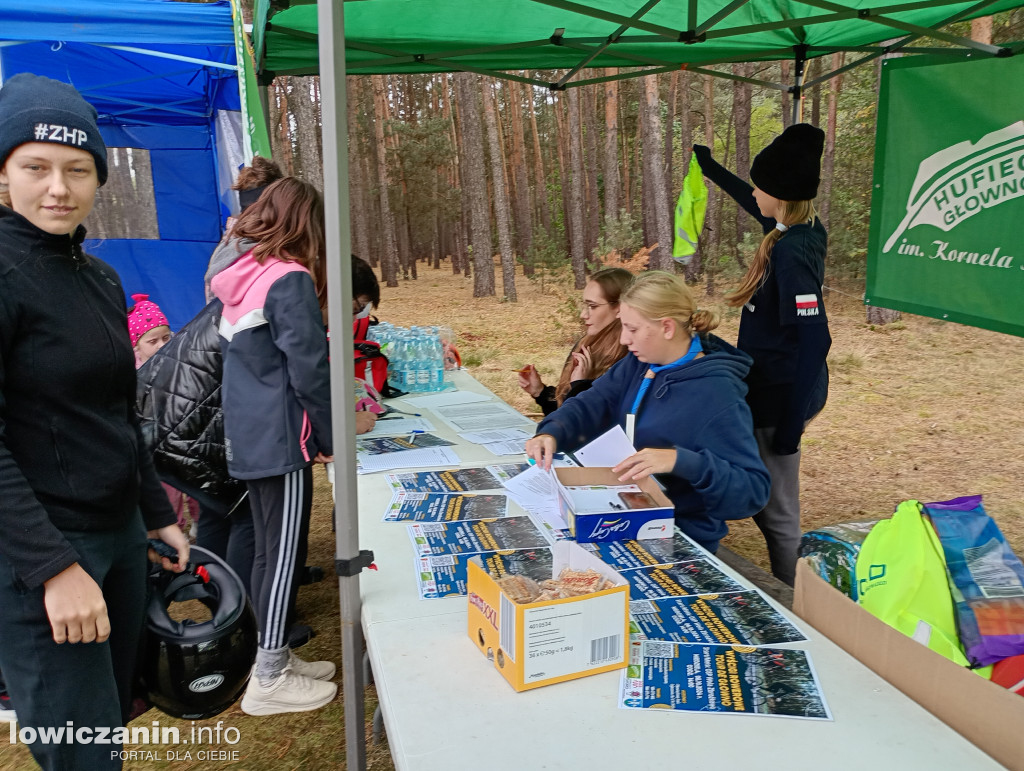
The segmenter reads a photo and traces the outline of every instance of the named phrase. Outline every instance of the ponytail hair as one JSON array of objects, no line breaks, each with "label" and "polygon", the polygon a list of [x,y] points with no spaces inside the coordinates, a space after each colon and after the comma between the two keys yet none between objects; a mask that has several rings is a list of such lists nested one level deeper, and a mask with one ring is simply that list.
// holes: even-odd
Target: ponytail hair
[{"label": "ponytail hair", "polygon": [[692,291],[686,284],[682,277],[663,271],[649,271],[639,275],[623,293],[619,301],[628,305],[650,320],[655,321],[666,319],[674,319],[685,332],[708,333],[719,326],[719,314],[712,310],[698,309]]},{"label": "ponytail hair", "polygon": [[[763,282],[768,271],[770,256],[775,245],[784,232],[774,227],[763,239],[756,251],[753,259],[739,287],[725,294],[726,303],[732,307],[741,307],[747,303]],[[783,215],[779,222],[787,227],[812,220],[815,214],[812,200],[802,201],[781,201],[783,208]]]}]

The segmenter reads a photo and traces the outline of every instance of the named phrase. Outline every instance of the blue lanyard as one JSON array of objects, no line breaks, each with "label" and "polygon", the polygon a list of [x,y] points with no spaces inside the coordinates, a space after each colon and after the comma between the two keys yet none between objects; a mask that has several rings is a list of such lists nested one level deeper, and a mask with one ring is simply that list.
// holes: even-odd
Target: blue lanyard
[{"label": "blue lanyard", "polygon": [[[693,335],[688,352],[682,357],[670,363],[663,365],[650,365],[649,372],[655,375],[663,371],[679,367],[693,360],[696,356],[702,352],[702,346],[698,336]],[[642,401],[654,378],[649,377],[646,372],[641,381],[640,387],[633,403],[630,413],[635,415]]]}]

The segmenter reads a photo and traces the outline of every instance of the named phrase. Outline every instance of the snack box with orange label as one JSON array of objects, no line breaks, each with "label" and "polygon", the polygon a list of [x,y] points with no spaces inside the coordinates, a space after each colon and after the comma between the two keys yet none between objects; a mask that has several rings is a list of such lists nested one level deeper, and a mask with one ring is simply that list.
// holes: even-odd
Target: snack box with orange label
[{"label": "snack box with orange label", "polygon": [[622,576],[586,550],[572,542],[562,541],[554,544],[551,580],[538,581],[526,575],[506,576],[496,581],[475,558],[468,563],[468,635],[517,692],[626,667],[628,654],[629,586]]}]

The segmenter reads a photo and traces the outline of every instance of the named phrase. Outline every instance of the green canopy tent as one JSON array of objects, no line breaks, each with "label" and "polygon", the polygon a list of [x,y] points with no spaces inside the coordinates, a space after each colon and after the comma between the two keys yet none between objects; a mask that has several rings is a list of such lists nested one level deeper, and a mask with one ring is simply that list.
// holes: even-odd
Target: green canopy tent
[{"label": "green canopy tent", "polygon": [[[730,62],[796,60],[794,84],[754,83],[797,92],[887,53],[938,53],[954,57],[1011,55],[1015,50],[981,43],[937,30],[951,23],[1018,7],[1016,0],[939,0],[897,1],[876,7],[868,0],[650,0],[644,3],[615,0],[504,0],[486,4],[473,0],[375,0],[345,3],[345,61],[347,74],[413,73],[467,71],[558,89],[606,80],[574,76],[584,68],[644,68],[621,73],[615,77],[626,78],[679,69],[740,80],[739,76],[707,69],[711,65]],[[318,74],[318,16],[315,4],[292,1],[289,7],[270,16],[270,0],[257,0],[253,40],[262,76]],[[809,83],[801,83],[805,60],[841,51],[860,55],[848,64]],[[511,72],[517,70],[563,70],[558,81],[544,81]],[[947,43],[942,47],[910,45],[921,38]]]},{"label": "green canopy tent", "polygon": [[[345,75],[468,71],[559,90],[608,79],[576,76],[587,68],[624,68],[618,78],[638,77],[682,68],[723,78],[749,80],[708,68],[719,63],[794,59],[794,84],[755,83],[790,91],[794,95],[841,72],[890,53],[927,53],[955,57],[1008,57],[1024,50],[1024,44],[998,48],[939,30],[949,24],[1024,6],[1022,0],[892,0],[881,6],[867,0],[491,0],[301,0],[276,2],[277,12],[272,14],[270,0],[256,0],[253,39],[260,76],[265,83],[277,75],[320,74],[331,327],[343,333],[332,336],[331,372],[337,404],[347,404],[345,384],[353,377],[347,297],[351,297]],[[352,770],[365,768],[361,614],[359,572],[373,560],[371,552],[359,548],[354,444],[339,444],[337,485],[336,552],[340,588],[347,765]],[[840,51],[861,54],[847,65],[806,84],[802,80],[806,60]],[[354,419],[349,409],[334,410],[333,422],[335,437],[354,435]],[[558,81],[542,81],[523,74],[534,70],[563,70]],[[802,100],[794,98],[794,112]]]}]

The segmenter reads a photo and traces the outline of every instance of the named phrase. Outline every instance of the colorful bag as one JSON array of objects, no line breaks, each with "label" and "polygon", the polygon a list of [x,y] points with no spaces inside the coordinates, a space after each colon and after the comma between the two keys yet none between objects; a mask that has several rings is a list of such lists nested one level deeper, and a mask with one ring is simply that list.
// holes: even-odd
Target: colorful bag
[{"label": "colorful bag", "polygon": [[367,336],[370,323],[370,318],[354,319],[353,326],[355,377],[368,383],[380,393],[387,395],[388,359],[382,352],[378,343],[367,340]]},{"label": "colorful bag", "polygon": [[967,666],[968,662],[959,642],[952,600],[948,585],[942,547],[933,529],[922,516],[919,501],[903,501],[890,519],[878,521],[865,539],[857,558],[856,572],[860,605],[885,623],[956,663]]},{"label": "colorful bag", "polygon": [[858,596],[856,573],[856,563],[858,554],[865,539],[878,520],[871,520],[828,525],[802,534],[798,553],[798,557],[805,558],[814,571],[824,580],[857,602]]},{"label": "colorful bag", "polygon": [[1010,549],[998,527],[982,506],[982,496],[976,495],[935,503],[925,503],[923,512],[936,532],[944,552],[950,590],[954,599],[959,635],[972,666],[981,667],[1009,657],[1024,653],[1024,565]]}]

